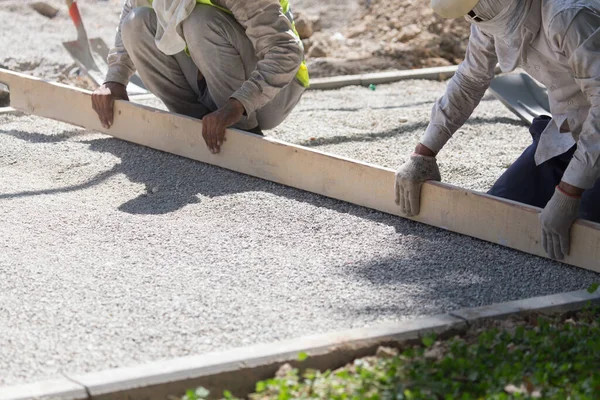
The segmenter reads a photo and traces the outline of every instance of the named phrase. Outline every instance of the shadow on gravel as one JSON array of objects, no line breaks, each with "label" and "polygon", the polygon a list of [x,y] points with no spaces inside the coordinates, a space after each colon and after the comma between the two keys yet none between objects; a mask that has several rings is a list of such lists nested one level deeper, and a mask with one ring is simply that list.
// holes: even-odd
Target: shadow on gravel
[{"label": "shadow on gravel", "polygon": [[72,192],[89,188],[98,185],[119,173],[118,165],[110,170],[102,172],[87,181],[80,184],[66,187],[43,190],[19,192],[19,193],[4,194],[0,193],[0,199],[11,199],[41,195],[48,195]]},{"label": "shadow on gravel", "polygon": [[385,305],[369,304],[362,307],[342,307],[337,312],[348,318],[370,315],[387,316],[394,319],[399,316],[412,317],[450,312],[463,308],[475,307],[583,289],[598,280],[599,274],[542,258],[533,256],[480,240],[446,232],[427,226],[409,226],[400,222],[399,218],[389,223],[400,233],[398,240],[404,240],[411,235],[415,240],[401,247],[411,249],[408,255],[405,248],[396,255],[392,255],[342,267],[341,275],[352,276],[379,291],[387,291]]},{"label": "shadow on gravel", "polygon": [[[331,108],[304,108],[300,107],[293,112],[297,113],[314,112],[318,111],[329,112],[357,112],[367,110],[386,110],[401,109],[415,107],[419,107],[425,105],[429,105],[434,106],[435,98],[432,100],[428,100],[409,103],[391,106],[367,107],[353,107]],[[480,102],[497,101],[497,99],[492,95],[487,95],[482,98]],[[396,93],[391,93],[390,96],[396,96]]]},{"label": "shadow on gravel", "polygon": [[[372,142],[380,139],[393,137],[414,132],[418,130],[423,131],[427,128],[428,122],[416,122],[408,124],[401,124],[396,128],[382,132],[377,132],[365,134],[343,135],[327,137],[301,142],[298,144],[307,147],[314,147],[333,144],[338,144],[352,142]],[[520,120],[506,117],[497,117],[491,118],[473,117],[464,126],[469,126],[489,124],[503,124],[527,127],[525,123]]]},{"label": "shadow on gravel", "polygon": [[[24,192],[12,194],[0,194],[0,198],[14,198],[44,194],[53,194],[71,192],[97,185],[117,174],[124,174],[130,181],[143,184],[147,187],[145,193],[121,205],[118,210],[132,214],[166,214],[198,202],[202,196],[211,198],[252,191],[262,191],[308,203],[320,207],[326,207],[339,212],[348,213],[394,226],[399,233],[410,234],[419,224],[396,217],[310,193],[301,191],[256,178],[241,175],[231,171],[109,137],[90,140],[79,140],[78,143],[89,145],[89,150],[102,153],[108,153],[119,158],[121,162],[108,171],[103,172],[83,183],[67,187],[31,192]],[[5,134],[30,143],[57,143],[70,140],[88,132],[84,130],[68,131],[58,135],[47,135],[22,131],[0,131],[0,134]],[[397,135],[408,130],[425,128],[424,122],[402,126],[396,130],[363,135],[371,140],[378,138]],[[516,123],[515,120],[500,117],[493,119],[473,119],[472,123]],[[338,137],[324,140],[336,140],[340,142]],[[355,136],[351,140],[358,140]]]},{"label": "shadow on gravel", "polygon": [[[112,154],[122,161],[112,168],[79,185],[45,191],[0,195],[0,199],[75,191],[99,184],[116,174],[124,174],[130,181],[145,184],[147,192],[120,205],[118,209],[126,213],[155,215],[166,214],[200,201],[199,195],[211,198],[246,192],[264,192],[367,220],[393,228],[398,235],[393,242],[381,243],[381,255],[366,261],[339,265],[340,276],[353,278],[386,291],[393,291],[385,304],[369,304],[362,308],[345,307],[337,309],[336,314],[351,316],[370,314],[395,318],[400,315],[410,317],[416,312],[423,315],[552,293],[560,281],[563,291],[582,289],[597,279],[597,274],[522,253],[391,215],[237,173],[109,137],[78,142],[88,146],[91,151]],[[9,135],[33,143],[49,142],[45,136],[13,130]],[[348,236],[362,233],[349,231]],[[65,134],[63,140],[73,137]]]},{"label": "shadow on gravel", "polygon": [[55,135],[50,135],[34,132],[28,132],[12,130],[9,131],[5,130],[0,130],[0,135],[4,135],[11,136],[18,139],[31,143],[57,143],[65,141],[76,137],[86,135],[90,132],[82,129],[74,129]]}]

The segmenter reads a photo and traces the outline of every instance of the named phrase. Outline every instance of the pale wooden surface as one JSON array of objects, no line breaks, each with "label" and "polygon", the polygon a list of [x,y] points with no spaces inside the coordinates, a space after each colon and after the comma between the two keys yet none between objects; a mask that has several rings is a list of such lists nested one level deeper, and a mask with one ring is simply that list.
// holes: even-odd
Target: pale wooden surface
[{"label": "pale wooden surface", "polygon": [[[293,187],[395,215],[401,216],[399,207],[394,203],[394,171],[376,166],[235,130],[227,130],[227,141],[218,155],[209,152],[201,136],[201,121],[124,101],[115,103],[115,122],[109,130],[103,128],[91,106],[90,92],[41,80],[5,70],[0,70],[0,80],[11,87],[11,106],[27,113],[50,118],[104,133],[121,139]],[[426,183],[423,188],[421,214],[413,220],[470,236],[539,256],[547,257],[540,242],[539,209],[441,183]],[[571,254],[563,262],[600,273],[600,225],[585,221],[579,221],[573,226]]]},{"label": "pale wooden surface", "polygon": [[410,70],[390,71],[357,75],[341,76],[322,78],[311,78],[310,89],[317,90],[326,90],[335,89],[347,86],[391,83],[403,80],[416,79],[445,80],[451,78],[457,70],[458,66],[448,66],[444,67],[438,67]]}]

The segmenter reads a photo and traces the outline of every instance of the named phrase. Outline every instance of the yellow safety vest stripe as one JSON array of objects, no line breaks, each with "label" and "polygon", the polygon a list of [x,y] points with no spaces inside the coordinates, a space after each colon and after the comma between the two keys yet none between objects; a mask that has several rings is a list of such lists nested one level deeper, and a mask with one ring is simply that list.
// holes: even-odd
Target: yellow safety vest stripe
[{"label": "yellow safety vest stripe", "polygon": [[[308,69],[305,60],[303,60],[296,75],[296,77],[301,84],[306,88],[308,88],[310,84],[310,81]],[[294,33],[299,40],[299,35],[296,29],[290,10],[289,0],[280,0],[280,3],[283,13],[290,21]],[[231,15],[231,11],[223,7],[214,4],[209,0],[196,0],[197,3],[202,4],[209,5],[217,8]],[[189,52],[186,46],[185,52],[189,55]],[[149,0],[151,5],[154,0]]]}]

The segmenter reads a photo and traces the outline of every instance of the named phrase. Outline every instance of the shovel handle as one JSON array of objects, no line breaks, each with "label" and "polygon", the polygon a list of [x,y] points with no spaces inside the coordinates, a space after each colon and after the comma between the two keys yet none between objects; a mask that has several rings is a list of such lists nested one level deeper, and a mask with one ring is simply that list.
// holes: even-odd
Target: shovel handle
[{"label": "shovel handle", "polygon": [[69,14],[74,23],[77,28],[82,24],[82,21],[80,13],[77,4],[77,2],[73,0],[67,0],[66,2],[69,10]]},{"label": "shovel handle", "polygon": [[88,39],[87,34],[83,25],[83,24],[80,12],[78,8],[77,2],[74,0],[66,0],[66,2],[69,7],[69,14],[76,28],[78,36],[78,41],[81,43],[87,43]]}]

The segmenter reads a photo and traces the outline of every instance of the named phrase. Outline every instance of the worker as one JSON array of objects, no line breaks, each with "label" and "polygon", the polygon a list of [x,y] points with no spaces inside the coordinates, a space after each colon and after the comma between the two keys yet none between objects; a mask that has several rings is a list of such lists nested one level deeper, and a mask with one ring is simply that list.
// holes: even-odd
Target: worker
[{"label": "worker", "polygon": [[395,190],[396,202],[407,217],[420,213],[420,195],[422,183],[429,180],[442,180],[435,157],[451,137],[467,120],[479,103],[495,75],[495,68],[498,63],[504,73],[520,67],[548,88],[551,116],[544,115],[534,119],[530,129],[533,142],[496,182],[488,194],[543,208],[540,217],[541,242],[549,257],[562,260],[570,252],[570,229],[577,217],[600,223],[600,94],[600,0],[431,0],[431,6],[443,18],[465,17],[471,25],[470,37],[465,57],[448,85],[445,93],[433,106],[430,122],[412,155],[396,172]]},{"label": "worker", "polygon": [[125,0],[116,34],[115,43],[108,56],[108,71],[104,83],[92,94],[92,104],[103,126],[108,129],[113,124],[113,103],[115,99],[128,100],[126,88],[130,78],[137,70],[145,86],[165,104],[169,111],[203,120],[201,133],[211,153],[219,153],[224,140],[226,128],[233,127],[259,134],[282,123],[299,101],[309,82],[308,72],[304,61],[304,49],[296,30],[288,0]]}]

